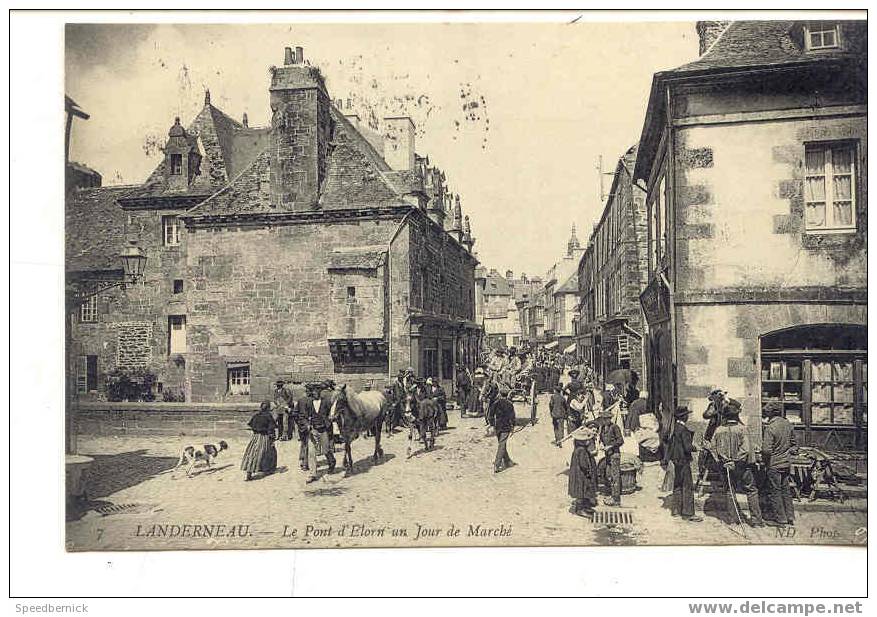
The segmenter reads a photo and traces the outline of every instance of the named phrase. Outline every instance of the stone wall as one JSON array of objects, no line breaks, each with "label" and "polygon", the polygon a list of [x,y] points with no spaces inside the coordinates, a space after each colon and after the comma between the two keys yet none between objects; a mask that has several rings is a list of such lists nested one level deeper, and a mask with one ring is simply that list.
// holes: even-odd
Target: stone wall
[{"label": "stone wall", "polygon": [[760,355],[759,338],[765,334],[793,326],[812,324],[867,324],[867,305],[750,303],[746,304],[712,304],[676,306],[677,388],[678,404],[698,410],[705,406],[706,397],[713,388],[722,387],[743,404],[743,414],[749,417],[751,422],[759,422],[761,416]]},{"label": "stone wall", "polygon": [[[164,388],[187,390],[185,367],[178,356],[169,356],[168,315],[186,315],[185,297],[189,281],[185,272],[186,232],[182,231],[179,246],[163,246],[162,216],[183,214],[183,210],[167,210],[149,211],[135,210],[127,214],[127,228],[148,255],[143,280],[122,290],[118,288],[96,295],[97,311],[97,323],[81,323],[79,310],[74,319],[71,354],[76,361],[75,370],[81,365],[77,358],[87,355],[97,356],[98,372],[98,390],[104,390],[106,374],[118,366],[130,368],[147,368],[155,373]],[[173,294],[175,279],[183,280],[184,289],[182,294]]]},{"label": "stone wall", "polygon": [[257,404],[220,404],[202,405],[187,403],[81,403],[73,410],[75,421],[75,430],[80,436],[207,436],[219,439],[249,435],[247,424],[250,418],[258,409]]},{"label": "stone wall", "polygon": [[[187,267],[194,288],[188,296],[189,375],[192,382],[192,398],[196,401],[218,401],[226,399],[228,361],[250,361],[251,399],[270,395],[272,383],[280,376],[325,377],[335,373],[328,343],[330,332],[330,315],[345,315],[348,309],[346,297],[333,292],[333,276],[329,271],[329,255],[335,249],[387,244],[402,215],[394,218],[249,227],[227,227],[190,230]],[[383,303],[359,304],[358,321],[369,324],[370,334],[383,333],[384,314]],[[393,294],[403,293],[405,273],[395,268]],[[346,329],[342,316],[331,330]],[[394,253],[404,251],[405,247],[394,244]]]},{"label": "stone wall", "polygon": [[[814,288],[863,289],[867,286],[866,268],[867,254],[867,145],[865,116],[798,120],[701,126],[679,129],[676,139],[676,294],[723,289],[810,289]],[[804,143],[827,140],[854,140],[858,145],[856,200],[859,226],[856,232],[815,236],[804,233],[803,171]]]}]

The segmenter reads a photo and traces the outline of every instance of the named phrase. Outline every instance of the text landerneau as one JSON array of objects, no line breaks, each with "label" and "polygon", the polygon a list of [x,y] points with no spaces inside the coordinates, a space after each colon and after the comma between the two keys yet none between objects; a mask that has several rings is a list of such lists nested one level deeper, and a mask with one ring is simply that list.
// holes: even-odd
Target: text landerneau
[{"label": "text landerneau", "polygon": [[79,604],[49,604],[29,605],[15,604],[16,613],[22,614],[35,613],[77,613],[81,614],[88,613],[88,605],[84,603]]}]

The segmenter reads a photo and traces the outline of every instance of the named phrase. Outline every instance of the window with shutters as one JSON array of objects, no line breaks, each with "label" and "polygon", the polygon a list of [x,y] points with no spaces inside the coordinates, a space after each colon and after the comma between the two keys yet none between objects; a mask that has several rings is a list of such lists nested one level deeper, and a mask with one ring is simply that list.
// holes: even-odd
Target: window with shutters
[{"label": "window with shutters", "polygon": [[848,142],[808,144],[805,147],[805,175],[804,184],[805,206],[805,227],[807,232],[851,232],[856,230],[856,182],[855,145]]}]

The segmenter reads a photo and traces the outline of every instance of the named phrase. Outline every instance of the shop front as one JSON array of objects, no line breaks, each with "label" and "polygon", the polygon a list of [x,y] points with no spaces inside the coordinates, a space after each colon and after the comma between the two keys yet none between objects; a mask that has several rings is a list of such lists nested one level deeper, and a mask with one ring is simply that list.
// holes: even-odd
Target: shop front
[{"label": "shop front", "polygon": [[785,417],[795,426],[801,444],[833,450],[865,450],[867,446],[867,326],[852,324],[820,324],[796,326],[760,336],[760,392],[762,410],[767,403],[779,404]]},{"label": "shop front", "polygon": [[649,334],[643,342],[646,349],[646,380],[648,388],[648,409],[658,415],[662,427],[669,427],[673,411],[676,405],[676,373],[671,315],[671,301],[669,289],[660,276],[654,278],[640,296],[640,301],[649,329]]}]

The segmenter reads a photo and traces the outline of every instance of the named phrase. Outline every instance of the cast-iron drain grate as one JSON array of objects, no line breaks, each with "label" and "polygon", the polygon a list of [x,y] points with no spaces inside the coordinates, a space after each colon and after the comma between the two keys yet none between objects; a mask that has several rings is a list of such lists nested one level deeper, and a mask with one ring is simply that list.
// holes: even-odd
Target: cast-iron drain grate
[{"label": "cast-iron drain grate", "polygon": [[622,510],[595,510],[592,519],[593,525],[634,525],[633,512]]},{"label": "cast-iron drain grate", "polygon": [[110,504],[95,508],[95,511],[104,516],[126,513],[140,513],[152,511],[153,506],[148,504]]}]

